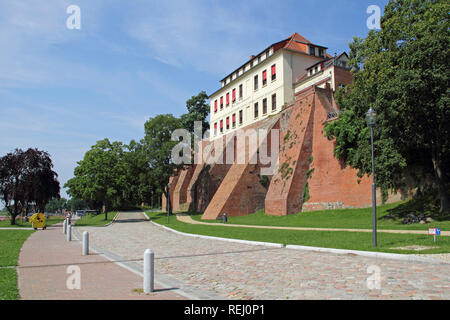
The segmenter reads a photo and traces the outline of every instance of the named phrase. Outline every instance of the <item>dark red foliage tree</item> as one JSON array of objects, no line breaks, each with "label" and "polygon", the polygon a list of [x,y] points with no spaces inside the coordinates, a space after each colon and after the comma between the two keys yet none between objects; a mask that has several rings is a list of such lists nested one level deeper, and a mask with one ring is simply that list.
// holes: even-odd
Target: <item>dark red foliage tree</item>
[{"label": "dark red foliage tree", "polygon": [[22,213],[31,206],[34,206],[37,212],[44,212],[46,203],[55,196],[59,199],[60,185],[57,179],[58,175],[53,170],[53,164],[49,154],[47,152],[30,148],[26,151],[17,148],[14,152],[8,154],[0,159],[0,197],[5,203],[5,205],[11,217],[11,225],[15,224],[16,217]]}]

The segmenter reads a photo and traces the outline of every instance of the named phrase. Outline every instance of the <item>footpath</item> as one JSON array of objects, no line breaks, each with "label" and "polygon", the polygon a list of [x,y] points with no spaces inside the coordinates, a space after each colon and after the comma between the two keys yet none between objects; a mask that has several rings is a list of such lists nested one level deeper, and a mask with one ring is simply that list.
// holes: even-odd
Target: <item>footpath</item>
[{"label": "footpath", "polygon": [[74,238],[69,242],[62,229],[62,222],[45,230],[39,230],[32,234],[25,242],[21,250],[18,263],[18,281],[20,298],[26,300],[122,300],[177,300],[186,298],[176,293],[170,288],[162,288],[155,285],[155,292],[148,294],[142,293],[143,281],[142,277],[128,270],[109,260],[99,253],[90,252],[86,257],[82,255],[82,243]]},{"label": "footpath", "polygon": [[[217,223],[203,222],[197,221],[193,219],[188,215],[183,213],[176,213],[176,218],[180,221],[191,224],[196,224],[213,226],[230,227],[239,227],[248,228],[267,229],[287,230],[308,231],[335,231],[358,232],[373,232],[373,229],[360,229],[338,228],[325,228],[303,227],[290,227],[274,226],[252,225],[233,224],[227,223]],[[428,234],[428,231],[420,230],[401,230],[381,229],[377,229],[377,232],[389,233],[402,234]],[[450,231],[441,231],[441,236],[450,236]]]}]

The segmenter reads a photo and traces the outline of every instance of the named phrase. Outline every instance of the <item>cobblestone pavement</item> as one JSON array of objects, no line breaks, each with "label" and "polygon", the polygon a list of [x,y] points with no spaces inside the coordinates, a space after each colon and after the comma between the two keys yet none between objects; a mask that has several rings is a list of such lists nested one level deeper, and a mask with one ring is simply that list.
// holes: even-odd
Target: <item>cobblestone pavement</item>
[{"label": "cobblestone pavement", "polygon": [[[77,228],[80,233],[86,230],[90,232],[92,243],[126,259],[135,259],[141,266],[143,253],[147,247],[155,252],[155,272],[175,278],[181,282],[202,290],[215,292],[220,298],[229,299],[373,299],[450,299],[450,265],[369,258],[360,256],[292,250],[284,248],[273,248],[221,241],[188,237],[171,232],[142,219],[143,213],[121,213],[117,222],[105,228]],[[375,271],[380,271],[380,289],[368,289],[368,280],[375,279]]]}]

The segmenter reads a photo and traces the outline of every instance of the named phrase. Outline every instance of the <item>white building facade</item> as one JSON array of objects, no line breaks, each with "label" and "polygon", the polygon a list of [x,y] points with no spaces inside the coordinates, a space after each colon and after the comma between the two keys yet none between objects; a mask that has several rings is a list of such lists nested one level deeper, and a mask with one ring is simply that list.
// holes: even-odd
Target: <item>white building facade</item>
[{"label": "white building facade", "polygon": [[251,56],[249,61],[230,74],[221,81],[222,87],[210,96],[210,141],[245,127],[281,111],[284,105],[294,101],[294,84],[300,77],[304,76],[308,67],[330,57],[326,52],[327,48],[313,44],[295,32],[291,37],[272,45],[256,56]]}]

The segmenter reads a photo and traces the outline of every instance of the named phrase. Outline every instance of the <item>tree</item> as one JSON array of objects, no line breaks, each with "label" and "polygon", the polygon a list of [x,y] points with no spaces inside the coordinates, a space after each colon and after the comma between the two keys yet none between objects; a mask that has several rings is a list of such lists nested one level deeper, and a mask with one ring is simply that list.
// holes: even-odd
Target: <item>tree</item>
[{"label": "tree", "polygon": [[145,124],[145,137],[142,142],[144,146],[148,164],[151,169],[151,179],[153,187],[161,191],[168,199],[168,190],[167,186],[170,177],[176,174],[177,170],[181,169],[184,165],[176,165],[171,159],[172,150],[178,142],[171,139],[172,133],[175,130],[181,128],[182,125],[181,120],[176,118],[170,114],[160,115],[150,119]]},{"label": "tree", "polygon": [[124,162],[122,161],[126,146],[119,142],[111,142],[107,139],[99,141],[86,152],[83,160],[79,161],[77,166],[74,171],[74,177],[68,181],[65,185],[68,189],[68,194],[72,197],[99,204],[105,209],[105,220],[107,220],[108,211],[112,208],[117,208],[121,206],[127,190],[127,180]]},{"label": "tree", "polygon": [[67,203],[67,199],[63,198],[52,198],[47,204],[45,208],[45,212],[55,213],[56,212],[61,211],[66,208]]},{"label": "tree", "polygon": [[207,120],[210,111],[210,107],[207,101],[208,100],[208,96],[205,91],[201,91],[197,96],[193,96],[188,100],[186,102],[186,106],[189,113],[181,115],[181,123],[182,127],[192,133],[194,132],[194,122],[198,121],[202,122],[202,136],[209,128],[209,123]]},{"label": "tree", "polygon": [[365,122],[365,114],[371,106],[378,114],[378,120],[375,131],[376,179],[377,185],[382,187],[383,191],[416,188],[422,189],[433,188],[438,191],[442,211],[449,211],[450,169],[450,139],[449,76],[448,67],[449,57],[450,25],[448,19],[450,4],[447,0],[390,0],[385,9],[380,31],[371,31],[365,39],[355,38],[350,47],[350,65],[357,71],[354,75],[354,82],[345,90],[337,91],[337,101],[343,111],[337,121],[328,124],[325,128],[327,136],[331,139],[336,139],[335,155],[346,164],[358,169],[360,176],[371,173],[370,132]]},{"label": "tree", "polygon": [[11,217],[10,222],[14,226],[16,217],[27,210],[30,206],[34,206],[37,211],[44,212],[47,202],[54,197],[59,197],[60,186],[57,177],[57,173],[52,170],[53,164],[49,154],[46,152],[30,148],[26,151],[17,148],[14,152],[8,154],[0,159],[0,196],[3,201]]}]

